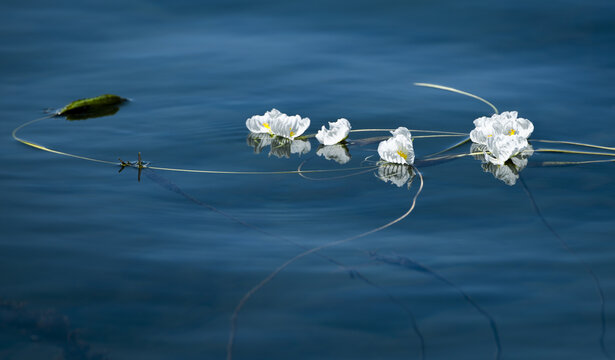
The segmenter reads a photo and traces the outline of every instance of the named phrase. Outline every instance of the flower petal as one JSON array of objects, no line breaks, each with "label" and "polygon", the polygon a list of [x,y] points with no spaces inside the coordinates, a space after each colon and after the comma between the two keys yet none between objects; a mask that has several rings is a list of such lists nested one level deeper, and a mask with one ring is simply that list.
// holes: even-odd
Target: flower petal
[{"label": "flower petal", "polygon": [[475,129],[470,132],[470,138],[475,143],[486,145],[489,138],[498,135],[503,135],[512,136],[517,135],[526,139],[530,136],[534,129],[533,125],[528,119],[518,118],[518,113],[515,111],[508,111],[500,114],[495,114],[490,117],[482,117],[474,120]]},{"label": "flower petal", "polygon": [[528,146],[527,138],[517,135],[508,136],[499,134],[492,137],[487,140],[487,149],[492,156],[486,155],[487,160],[496,165],[502,165],[509,159]]},{"label": "flower petal", "polygon": [[271,124],[271,130],[274,135],[280,136],[291,140],[301,135],[306,131],[310,124],[310,119],[306,117],[307,118],[302,118],[298,115],[291,116],[281,113]]},{"label": "flower petal", "polygon": [[251,117],[246,120],[246,127],[253,133],[267,133],[272,134],[271,128],[271,124],[276,121],[276,120],[281,114],[278,110],[274,108],[263,115],[255,115]]}]

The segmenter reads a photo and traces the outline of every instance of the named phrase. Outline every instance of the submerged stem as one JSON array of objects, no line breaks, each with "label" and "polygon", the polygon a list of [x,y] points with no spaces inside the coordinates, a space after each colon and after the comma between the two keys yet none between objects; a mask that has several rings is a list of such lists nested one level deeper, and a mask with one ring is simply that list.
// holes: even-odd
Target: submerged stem
[{"label": "submerged stem", "polygon": [[411,206],[404,214],[382,226],[360,234],[348,238],[335,241],[310,249],[301,253],[286,261],[272,272],[260,282],[251,289],[241,298],[234,311],[231,317],[231,330],[229,335],[229,339],[227,347],[227,359],[231,360],[232,349],[236,330],[238,314],[246,303],[254,294],[271,281],[282,271],[296,261],[308,255],[319,251],[323,249],[352,241],[372,234],[387,228],[404,219],[414,210],[417,199],[423,188],[423,175],[415,168],[420,180],[420,186],[412,200]]},{"label": "submerged stem", "polygon": [[501,353],[501,343],[497,324],[494,318],[475,301],[460,287],[443,276],[428,267],[413,260],[407,257],[400,256],[390,257],[379,255],[375,253],[370,254],[374,260],[391,265],[396,265],[408,269],[428,274],[443,282],[460,293],[464,299],[482,315],[487,319],[493,336],[496,349],[495,354],[495,358],[496,360],[500,359]]},{"label": "submerged stem", "polygon": [[611,147],[596,145],[584,143],[567,141],[546,140],[538,139],[531,139],[531,141],[538,142],[548,143],[563,144],[577,146],[595,148],[606,150],[615,151],[615,147]]},{"label": "submerged stem", "polygon": [[604,292],[598,277],[591,268],[580,256],[576,251],[572,249],[564,239],[556,231],[545,218],[523,177],[519,176],[522,185],[531,203],[533,208],[547,229],[552,233],[554,237],[558,239],[562,247],[570,254],[574,257],[577,262],[592,279],[594,283],[600,302],[600,320],[601,324],[599,342],[602,353],[608,359],[612,359],[605,344],[606,330],[606,320],[605,299]]},{"label": "submerged stem", "polygon": [[[180,195],[199,206],[203,207],[220,214],[244,226],[260,233],[285,242],[296,246],[304,250],[310,250],[306,246],[289,239],[269,232],[246,222],[211,205],[201,201],[185,192],[174,183],[164,177],[160,176],[150,169],[145,169],[144,173],[150,180],[164,188]],[[424,338],[419,328],[413,313],[408,307],[396,298],[384,288],[373,282],[368,278],[357,270],[350,268],[344,264],[322,253],[316,253],[315,255],[337,266],[363,281],[365,283],[381,291],[391,301],[401,307],[410,319],[412,328],[419,339],[420,345],[420,358],[424,359],[425,345]],[[227,349],[227,358],[232,359],[232,347]]]}]

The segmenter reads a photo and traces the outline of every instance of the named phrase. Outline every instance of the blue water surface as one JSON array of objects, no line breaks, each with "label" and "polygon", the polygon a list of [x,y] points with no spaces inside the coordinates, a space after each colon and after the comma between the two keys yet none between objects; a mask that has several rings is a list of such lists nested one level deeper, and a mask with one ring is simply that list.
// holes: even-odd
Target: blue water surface
[{"label": "blue water surface", "polygon": [[[363,234],[395,220],[408,211],[422,181],[417,172],[410,187],[382,181],[375,166],[377,141],[353,142],[370,137],[387,136],[386,132],[351,133],[350,162],[341,165],[316,155],[319,143],[311,138],[309,154],[285,154],[266,148],[257,154],[248,143],[245,119],[273,108],[311,118],[310,134],[341,116],[350,120],[354,129],[403,127],[468,133],[475,118],[493,113],[487,105],[459,94],[413,86],[418,81],[455,87],[485,97],[503,111],[512,109],[535,124],[534,139],[567,140],[615,147],[615,3],[606,0],[534,2],[450,1],[136,1],[5,1],[0,3],[0,134],[1,227],[0,252],[0,359],[609,359],[615,352],[615,170],[612,161],[569,166],[546,166],[544,162],[602,160],[613,157],[535,152],[512,187],[482,169],[480,161],[470,157],[441,162],[418,161],[464,138],[416,138],[414,144],[423,185],[412,214],[384,230],[339,244],[326,245]],[[115,162],[136,160],[139,152],[153,167],[229,171],[294,171],[302,162],[304,170],[366,167],[359,171],[275,175],[205,174],[151,170],[137,171],[44,152],[11,139],[12,129],[70,101],[106,93],[117,94],[132,99],[116,115],[80,121],[52,117],[21,130],[19,136],[58,151]],[[283,263],[307,249],[327,245],[322,251],[297,259],[253,295],[237,315],[233,347],[228,350],[232,314],[244,295]],[[604,150],[534,142],[533,147],[608,152]],[[451,153],[469,152],[469,143]]]}]

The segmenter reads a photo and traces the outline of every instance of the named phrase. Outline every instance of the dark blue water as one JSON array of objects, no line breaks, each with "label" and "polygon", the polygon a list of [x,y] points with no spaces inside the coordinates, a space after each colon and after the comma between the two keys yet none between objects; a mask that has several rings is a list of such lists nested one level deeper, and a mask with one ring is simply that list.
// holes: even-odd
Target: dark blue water
[{"label": "dark blue water", "polygon": [[[502,110],[515,110],[535,123],[534,139],[566,140],[612,146],[615,114],[615,4],[611,1],[574,1],[494,3],[477,1],[291,2],[108,1],[94,6],[75,1],[4,1],[0,6],[0,69],[1,141],[0,359],[225,359],[232,314],[243,295],[284,262],[305,250],[367,232],[403,215],[421,184],[417,175],[410,189],[379,180],[377,169],[349,177],[316,182],[296,175],[229,175],[144,171],[138,183],[136,171],[69,158],[30,148],[9,138],[13,127],[40,116],[44,108],[58,108],[75,99],[111,92],[133,100],[115,115],[76,122],[54,117],[24,129],[19,136],[54,149],[105,160],[136,160],[138,151],[152,166],[231,171],[293,171],[306,159],[304,169],[336,169],[361,166],[366,156],[375,161],[377,143],[350,146],[351,162],[342,166],[315,155],[318,145],[312,138],[310,153],[279,158],[267,148],[257,155],[246,142],[245,118],[274,108],[312,118],[310,133],[342,116],[348,118],[355,129],[398,127],[470,132],[474,118],[492,113],[486,105],[461,95],[412,86],[417,81],[451,86],[486,97]],[[535,153],[514,186],[499,181],[471,157],[440,163],[417,165],[425,184],[411,215],[385,230],[300,258],[256,293],[239,312],[232,359],[607,359],[615,350],[615,168],[612,162],[560,167],[541,166],[544,161],[598,160],[604,157]],[[455,143],[457,138],[414,139],[418,159]],[[352,141],[387,133],[352,133]],[[568,148],[560,145],[534,143],[534,148]],[[333,177],[343,173],[320,173],[310,177]]]}]

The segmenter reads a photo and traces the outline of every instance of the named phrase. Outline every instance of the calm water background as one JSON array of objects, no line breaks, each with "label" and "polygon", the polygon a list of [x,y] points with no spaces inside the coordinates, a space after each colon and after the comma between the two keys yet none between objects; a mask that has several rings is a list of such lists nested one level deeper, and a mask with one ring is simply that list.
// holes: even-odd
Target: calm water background
[{"label": "calm water background", "polygon": [[[6,305],[0,331],[0,359],[79,359],[104,353],[110,359],[224,359],[231,313],[242,295],[279,265],[303,250],[280,237],[313,247],[371,230],[405,213],[418,186],[417,178],[410,190],[380,181],[373,173],[329,181],[310,181],[295,175],[213,175],[158,173],[194,198],[277,236],[268,236],[194,202],[133,171],[63,157],[29,148],[9,139],[13,127],[78,98],[113,93],[134,99],[114,116],[73,122],[55,118],[26,129],[20,135],[54,149],[110,160],[135,160],[137,152],[158,166],[224,170],[294,170],[305,158],[309,169],[342,167],[315,156],[316,141],[308,155],[281,158],[255,153],[246,143],[245,118],[274,108],[312,118],[311,133],[327,122],[346,116],[356,129],[404,127],[469,132],[474,118],[491,113],[484,104],[459,95],[411,86],[418,81],[449,85],[484,96],[503,110],[515,110],[535,123],[534,138],[578,141],[613,146],[615,109],[615,5],[612,1],[492,2],[470,1],[290,2],[112,1],[90,6],[78,1],[8,1],[0,3],[0,29],[1,181],[0,300],[25,302],[25,306]],[[460,293],[460,288],[496,322],[503,359],[607,359],[600,343],[604,319],[604,346],[615,354],[615,168],[612,163],[548,168],[537,166],[544,160],[587,160],[570,155],[534,155],[522,175],[547,221],[573,249],[568,252],[537,215],[521,183],[509,187],[481,169],[480,162],[471,158],[421,168],[426,183],[412,215],[389,229],[322,252],[370,279],[372,286],[316,255],[298,260],[252,298],[240,314],[233,359],[420,359],[420,341],[411,324],[410,310],[424,339],[426,359],[492,359],[497,349],[488,318]],[[71,355],[64,327],[43,334],[35,323],[64,316],[90,351]],[[421,263],[449,281],[445,282],[431,273],[378,261],[373,252],[392,261],[401,256]],[[418,158],[453,143],[455,139],[415,140]],[[353,167],[375,152],[375,144],[351,148]],[[599,278],[605,298],[604,313],[589,269]],[[353,134],[354,139],[382,134]],[[23,320],[18,327],[7,316]]]}]

